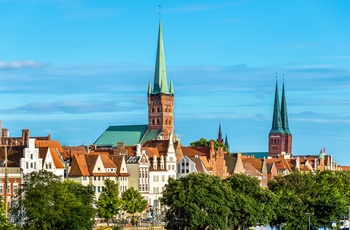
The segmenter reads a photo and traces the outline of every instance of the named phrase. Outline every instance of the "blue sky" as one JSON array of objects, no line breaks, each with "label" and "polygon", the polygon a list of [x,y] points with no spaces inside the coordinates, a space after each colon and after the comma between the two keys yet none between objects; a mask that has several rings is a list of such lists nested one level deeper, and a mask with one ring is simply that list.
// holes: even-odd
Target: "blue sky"
[{"label": "blue sky", "polygon": [[159,16],[158,4],[162,5],[162,23],[168,78],[173,80],[175,91],[175,130],[184,146],[201,138],[216,139],[220,122],[223,133],[228,135],[231,151],[267,151],[268,134],[271,128],[276,72],[280,91],[284,77],[286,91],[290,128],[293,135],[293,153],[297,155],[304,154],[317,154],[324,146],[340,165],[350,165],[348,150],[350,146],[350,33],[348,28],[350,1],[298,1],[246,0],[232,1],[164,1],[131,1],[9,0],[0,0],[0,118],[4,127],[10,130],[10,136],[20,136],[22,128],[30,129],[32,137],[50,134],[63,145],[92,144],[109,125],[147,124],[147,88],[149,79],[153,79]]}]

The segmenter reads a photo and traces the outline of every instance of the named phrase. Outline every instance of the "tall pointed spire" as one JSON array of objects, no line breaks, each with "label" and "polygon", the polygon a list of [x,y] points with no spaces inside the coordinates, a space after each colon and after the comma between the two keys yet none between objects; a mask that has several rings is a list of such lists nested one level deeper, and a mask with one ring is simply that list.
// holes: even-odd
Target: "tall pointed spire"
[{"label": "tall pointed spire", "polygon": [[291,134],[290,130],[289,129],[288,117],[287,110],[286,99],[285,92],[284,81],[283,83],[282,94],[281,111],[282,127],[287,134]]},{"label": "tall pointed spire", "polygon": [[216,140],[220,143],[223,143],[223,141],[221,129],[221,123],[219,123],[219,124],[218,139]]},{"label": "tall pointed spire", "polygon": [[272,128],[270,132],[271,133],[284,133],[284,131],[282,127],[281,113],[280,109],[279,96],[278,92],[278,88],[277,79],[276,82],[275,95],[274,106],[273,117],[272,124]]},{"label": "tall pointed spire", "polygon": [[228,151],[230,151],[229,146],[227,133],[225,136],[225,146],[227,147]]},{"label": "tall pointed spire", "polygon": [[152,92],[152,88],[150,80],[148,83],[148,94],[149,96]]},{"label": "tall pointed spire", "polygon": [[170,93],[170,94],[174,95],[174,88],[172,80],[170,80],[170,91],[169,89]]},{"label": "tall pointed spire", "polygon": [[157,51],[154,80],[153,93],[154,94],[158,94],[160,93],[169,94],[166,71],[166,66],[165,59],[163,42],[162,31],[162,24],[160,19],[159,24],[158,40]]}]

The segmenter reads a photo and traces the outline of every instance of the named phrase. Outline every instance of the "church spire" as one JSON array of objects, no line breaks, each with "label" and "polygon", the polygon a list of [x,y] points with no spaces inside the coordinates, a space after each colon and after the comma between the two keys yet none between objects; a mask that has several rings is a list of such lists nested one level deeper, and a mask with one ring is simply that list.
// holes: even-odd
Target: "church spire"
[{"label": "church spire", "polygon": [[230,151],[229,146],[227,133],[225,136],[225,146],[226,146],[228,151]]},{"label": "church spire", "polygon": [[288,117],[287,110],[286,99],[285,92],[284,81],[283,83],[282,94],[281,111],[282,123],[282,127],[287,134],[291,134],[290,129],[289,131]]},{"label": "church spire", "polygon": [[165,59],[163,42],[162,31],[162,24],[160,19],[159,24],[158,41],[157,50],[156,63],[155,68],[154,83],[153,90],[152,94],[158,94],[162,93],[165,94],[169,94],[169,90],[167,81],[166,70],[166,66]]},{"label": "church spire", "polygon": [[219,123],[219,124],[218,139],[216,140],[220,143],[224,143],[222,142],[224,141],[222,137],[221,127],[221,123]]},{"label": "church spire", "polygon": [[275,95],[274,106],[273,117],[272,124],[272,128],[270,132],[271,133],[285,133],[282,127],[281,113],[279,99],[278,88],[277,79],[276,81]]}]

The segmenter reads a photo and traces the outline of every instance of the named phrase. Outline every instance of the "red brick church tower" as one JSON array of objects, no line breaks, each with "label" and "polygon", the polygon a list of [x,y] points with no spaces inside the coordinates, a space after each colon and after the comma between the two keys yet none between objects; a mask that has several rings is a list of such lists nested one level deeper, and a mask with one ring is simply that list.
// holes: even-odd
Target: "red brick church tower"
[{"label": "red brick church tower", "polygon": [[162,25],[160,20],[159,25],[159,29],[157,51],[155,70],[153,89],[152,88],[151,82],[149,82],[148,89],[148,126],[150,130],[162,130],[164,139],[169,139],[170,134],[174,132],[174,90],[173,85],[171,80],[169,89],[167,80],[165,59],[164,52],[162,32]]},{"label": "red brick church tower", "polygon": [[292,155],[292,135],[289,128],[288,119],[286,100],[284,84],[283,82],[281,108],[279,103],[278,86],[276,81],[274,108],[273,115],[272,126],[271,130],[269,134],[268,149],[268,156],[274,157],[278,156],[282,154],[288,154]]}]

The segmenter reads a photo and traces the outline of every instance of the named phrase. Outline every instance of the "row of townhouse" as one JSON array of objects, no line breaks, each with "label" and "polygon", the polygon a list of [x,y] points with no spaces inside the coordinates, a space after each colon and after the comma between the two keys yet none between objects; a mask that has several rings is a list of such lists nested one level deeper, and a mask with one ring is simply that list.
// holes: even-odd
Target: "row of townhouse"
[{"label": "row of townhouse", "polygon": [[235,173],[243,173],[258,178],[261,182],[261,187],[266,187],[268,181],[278,174],[286,175],[296,170],[303,171],[328,170],[337,170],[341,168],[332,160],[332,156],[324,154],[292,157],[288,154],[273,158],[256,158],[243,153],[230,154],[225,152],[220,148],[215,151],[213,141],[210,147],[182,147],[179,141],[173,141],[172,135],[169,140],[150,140],[135,146],[126,146],[119,142],[116,148],[102,148],[79,146],[70,147],[66,146],[61,146],[59,142],[48,138],[33,139],[27,136],[26,145],[6,145],[0,148],[0,160],[4,163],[6,152],[8,169],[7,182],[5,184],[5,167],[0,168],[0,196],[6,195],[10,207],[16,193],[20,187],[24,174],[39,170],[45,170],[50,171],[64,179],[70,179],[85,185],[93,185],[97,199],[104,188],[104,180],[110,179],[118,183],[120,195],[131,186],[139,191],[159,215],[164,208],[159,203],[169,178],[179,178],[192,173],[204,173],[217,176],[223,179]]}]

